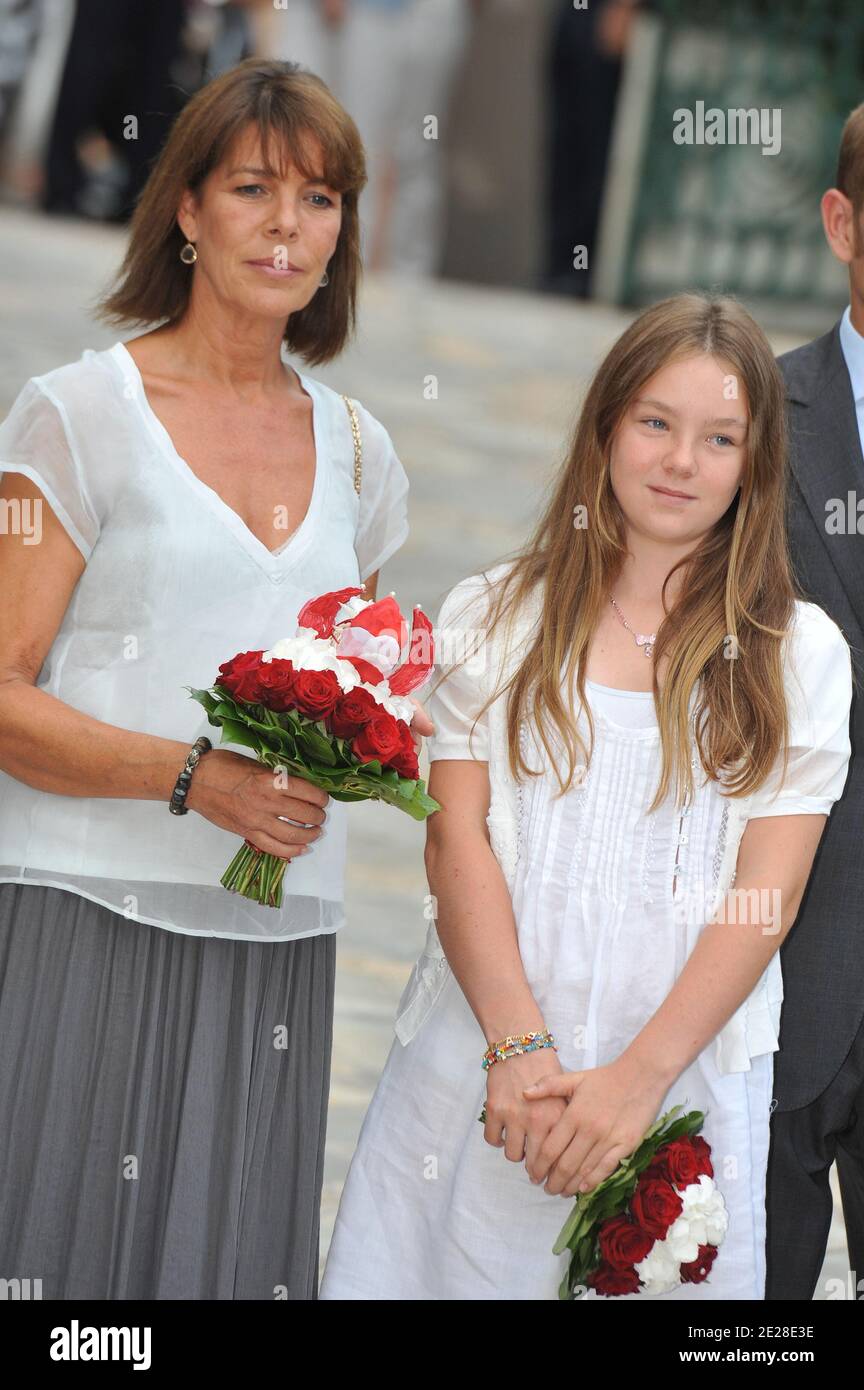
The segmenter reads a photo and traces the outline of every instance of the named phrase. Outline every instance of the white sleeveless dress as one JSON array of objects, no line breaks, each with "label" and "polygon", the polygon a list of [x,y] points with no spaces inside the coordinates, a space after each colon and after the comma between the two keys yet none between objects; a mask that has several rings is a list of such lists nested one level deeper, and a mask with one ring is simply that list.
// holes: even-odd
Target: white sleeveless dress
[{"label": "white sleeveless dress", "polygon": [[[691,893],[700,902],[718,885],[729,803],[694,764],[695,794],[682,813],[670,795],[652,816],[645,816],[660,778],[660,738],[651,693],[614,690],[587,682],[597,737],[586,780],[555,801],[558,784],[545,761],[544,776],[526,781],[520,794],[519,855],[512,897],[519,946],[527,977],[566,1070],[593,1068],[615,1060],[663,1002],[688,959],[705,919],[699,911],[681,911]],[[478,1118],[485,1100],[486,1076],[480,1064],[486,1040],[453,974],[449,972],[435,1003],[407,1045],[395,1040],[368,1110],[344,1189],[320,1293],[320,1298],[424,1300],[556,1299],[569,1256],[551,1249],[573,1202],[532,1183],[525,1168],[486,1143]],[[713,1040],[671,1086],[660,1111],[677,1104],[707,1112],[703,1134],[712,1149],[715,1177],[729,1211],[729,1229],[708,1279],[658,1296],[670,1299],[763,1299],[765,1272],[765,1187],[773,1077],[773,1051],[751,1057],[749,1070],[720,1072]],[[809,760],[803,748],[791,760],[801,781],[784,784],[782,804],[752,803],[751,815],[825,811],[842,792],[848,763],[849,651],[839,631],[816,606],[800,604],[802,643],[838,642],[834,682],[821,680],[821,716],[803,737],[793,725],[792,743],[838,730]],[[449,678],[426,703],[438,730],[430,742],[430,757],[468,758],[466,712],[457,708]],[[531,767],[539,767],[539,747],[523,726],[522,745]]]}]

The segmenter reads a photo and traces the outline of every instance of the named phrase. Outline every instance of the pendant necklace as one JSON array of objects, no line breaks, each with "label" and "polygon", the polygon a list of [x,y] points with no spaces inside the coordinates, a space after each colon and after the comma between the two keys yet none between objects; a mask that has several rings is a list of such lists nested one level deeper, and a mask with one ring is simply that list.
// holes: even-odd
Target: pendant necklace
[{"label": "pendant necklace", "polygon": [[646,657],[649,658],[653,655],[653,649],[657,634],[638,634],[631,628],[614,598],[610,594],[610,600],[618,615],[624,627],[633,635],[637,645],[642,648]]}]

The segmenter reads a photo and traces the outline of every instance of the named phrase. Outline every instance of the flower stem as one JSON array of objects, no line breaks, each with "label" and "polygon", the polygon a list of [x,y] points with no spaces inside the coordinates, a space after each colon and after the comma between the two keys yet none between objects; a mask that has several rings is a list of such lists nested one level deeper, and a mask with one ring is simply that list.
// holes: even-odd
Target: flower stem
[{"label": "flower stem", "polygon": [[261,904],[279,908],[282,902],[282,881],[288,861],[260,850],[245,841],[232,860],[220,881],[225,888]]}]

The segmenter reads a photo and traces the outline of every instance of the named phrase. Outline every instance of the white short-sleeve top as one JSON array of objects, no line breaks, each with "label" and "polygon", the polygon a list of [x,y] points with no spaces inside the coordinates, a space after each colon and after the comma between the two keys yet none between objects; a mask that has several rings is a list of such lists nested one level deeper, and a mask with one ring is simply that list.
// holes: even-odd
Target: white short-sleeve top
[{"label": "white short-sleeve top", "polygon": [[[220,733],[184,687],[207,688],[216,683],[219,665],[240,651],[266,649],[295,631],[297,613],[310,596],[362,582],[395,553],[407,536],[408,478],[384,426],[356,401],[363,454],[360,496],[354,486],[354,445],[349,415],[339,393],[298,370],[302,387],[312,400],[316,471],[310,505],[298,529],[275,551],[269,551],[219,495],[191,471],[148,403],[137,364],[121,342],[25,382],[0,430],[0,472],[21,472],[35,482],[87,562],[35,685],[76,709],[114,726],[191,743],[204,733],[219,747]],[[0,880],[55,885],[86,896],[138,921],[190,934],[262,939],[285,939],[335,931],[341,925],[348,805],[330,799],[325,830],[310,852],[287,865],[281,909],[263,907],[224,889],[218,882],[243,840],[193,813],[174,817],[162,801],[62,796],[37,790],[0,771]],[[21,513],[23,543],[39,543],[38,515]]]},{"label": "white short-sleeve top", "polygon": [[[797,599],[784,647],[784,684],[789,722],[788,762],[784,779],[782,749],[762,786],[742,800],[747,819],[788,814],[827,814],[843,792],[851,754],[849,719],[852,695],[851,649],[838,626],[820,606]],[[495,683],[490,678],[491,667],[480,652],[454,668],[439,685],[437,671],[424,705],[435,724],[435,733],[426,740],[430,762],[439,759],[490,760],[488,711],[479,714]],[[482,631],[484,597],[473,576],[451,589],[440,609],[437,627],[441,633]],[[653,710],[653,703],[640,692],[612,690],[589,680],[586,685],[602,697],[611,696],[616,708],[615,719],[628,724],[635,714],[627,706],[634,695]],[[634,722],[642,723],[641,711]]]},{"label": "white short-sleeve top", "polygon": [[[469,662],[455,668],[424,701],[437,730],[428,742],[429,759],[475,759],[490,765],[490,836],[511,890],[521,956],[529,983],[554,1033],[571,1037],[576,1026],[587,1022],[586,1052],[568,1065],[598,1066],[618,1055],[667,997],[704,924],[734,884],[739,844],[748,820],[760,817],[829,813],[844,790],[851,753],[849,724],[853,687],[850,648],[838,626],[819,606],[798,600],[784,647],[784,689],[789,715],[788,768],[782,777],[782,749],[762,786],[743,798],[730,798],[704,774],[692,745],[695,797],[681,810],[671,792],[651,816],[646,813],[659,782],[662,748],[651,692],[620,691],[586,681],[597,736],[586,776],[559,799],[551,765],[529,722],[522,723],[520,737],[527,764],[543,773],[517,789],[511,803],[502,793],[506,748],[504,718],[479,713],[495,685],[496,662],[472,677]],[[758,984],[714,1040],[714,1059],[721,1072],[749,1070],[752,1057],[777,1049],[783,989],[780,955],[776,951]],[[430,939],[400,1002],[396,1031],[404,1043],[414,1034],[440,991],[447,972],[430,927]],[[439,638],[452,625],[467,632],[483,630],[485,603],[472,598],[473,582],[464,581],[446,597],[438,619]],[[587,745],[588,727],[580,708],[579,728]],[[504,693],[489,709],[503,711]]]}]

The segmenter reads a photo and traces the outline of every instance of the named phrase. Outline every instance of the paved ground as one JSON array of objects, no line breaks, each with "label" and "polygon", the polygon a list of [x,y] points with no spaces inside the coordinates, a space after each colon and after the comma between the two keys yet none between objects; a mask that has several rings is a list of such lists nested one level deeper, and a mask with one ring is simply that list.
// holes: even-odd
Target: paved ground
[{"label": "paved ground", "polygon": [[[361,335],[336,366],[314,370],[317,377],[361,400],[389,429],[411,480],[411,535],[383,573],[379,593],[394,590],[406,609],[419,602],[433,618],[446,591],[460,578],[491,562],[520,542],[539,508],[542,491],[561,458],[566,433],[589,372],[626,323],[629,315],[606,308],[451,283],[420,286],[371,278],[364,287]],[[425,934],[422,829],[388,807],[349,807],[353,820],[347,886],[349,925],[340,936],[331,1096],[322,1215],[322,1264],[329,1242],[342,1184],[367,1104],[392,1042],[395,1007]],[[0,347],[0,409],[4,412],[27,377],[78,357],[85,346],[100,348],[130,334],[95,327],[87,307],[119,260],[124,234],[114,229],[5,211],[0,226],[0,284],[5,311]],[[823,1277],[844,1277],[848,1262],[842,1225],[836,1215]],[[797,345],[805,336],[772,335],[777,352]],[[425,399],[424,384],[431,373],[438,379],[437,399]]]}]

